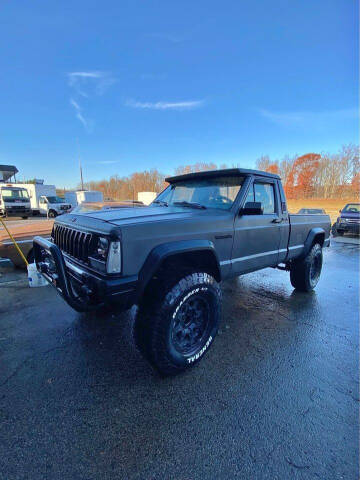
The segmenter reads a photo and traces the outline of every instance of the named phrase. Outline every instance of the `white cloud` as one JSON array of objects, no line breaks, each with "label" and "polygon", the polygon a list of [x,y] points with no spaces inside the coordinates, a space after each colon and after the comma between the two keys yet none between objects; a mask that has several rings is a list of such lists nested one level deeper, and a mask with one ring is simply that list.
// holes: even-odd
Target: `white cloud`
[{"label": "white cloud", "polygon": [[341,121],[348,119],[353,119],[357,118],[359,114],[357,108],[348,108],[346,109],[342,109],[327,111],[292,111],[282,112],[260,109],[259,112],[262,117],[276,124],[289,127],[298,126],[300,127],[307,126],[311,127],[316,126],[326,125],[328,122]]},{"label": "white cloud", "polygon": [[70,104],[74,107],[75,111],[76,117],[83,125],[87,131],[90,131],[91,127],[91,125],[84,117],[82,113],[82,110],[80,106],[75,100],[71,98],[70,100]]},{"label": "white cloud", "polygon": [[126,105],[130,107],[141,109],[167,110],[177,110],[194,109],[200,107],[205,103],[204,100],[196,100],[177,102],[140,102],[130,99],[126,101]]},{"label": "white cloud", "polygon": [[76,93],[84,97],[88,97],[94,94],[99,95],[103,95],[110,86],[116,82],[115,78],[110,72],[100,71],[77,71],[73,72],[70,72],[67,74],[69,86],[74,89]]},{"label": "white cloud", "polygon": [[83,72],[85,71],[81,72],[72,72],[68,73],[68,76],[73,79],[78,77],[83,78],[101,78],[104,76],[104,72],[98,71]]},{"label": "white cloud", "polygon": [[[116,82],[115,77],[109,72],[96,70],[92,71],[76,71],[67,73],[68,84],[72,91],[72,96],[77,99],[81,97],[88,98],[95,96],[100,96],[104,94],[112,84]],[[78,101],[73,98],[69,101],[75,110],[76,117],[82,124],[87,131],[91,132],[93,128],[93,122],[84,117],[83,110]]]},{"label": "white cloud", "polygon": [[119,161],[117,160],[106,160],[102,161],[99,161],[94,163],[100,164],[107,165],[119,163]]}]

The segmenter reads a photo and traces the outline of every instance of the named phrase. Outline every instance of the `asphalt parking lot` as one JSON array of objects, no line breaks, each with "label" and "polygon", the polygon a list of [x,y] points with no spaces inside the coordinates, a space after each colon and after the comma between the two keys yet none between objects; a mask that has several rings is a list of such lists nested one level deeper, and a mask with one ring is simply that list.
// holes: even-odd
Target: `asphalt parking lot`
[{"label": "asphalt parking lot", "polygon": [[359,396],[358,373],[358,335],[359,245],[335,241],[325,254],[323,275],[315,292],[311,294],[295,293],[291,287],[288,273],[269,269],[223,283],[224,305],[221,331],[209,353],[195,369],[175,378],[161,379],[143,360],[133,345],[131,334],[134,312],[81,315],[74,312],[60,299],[51,287],[29,289],[23,275],[18,273],[2,274],[0,286],[0,446],[0,479],[169,479],[183,480],[206,479],[358,479],[358,418]]}]

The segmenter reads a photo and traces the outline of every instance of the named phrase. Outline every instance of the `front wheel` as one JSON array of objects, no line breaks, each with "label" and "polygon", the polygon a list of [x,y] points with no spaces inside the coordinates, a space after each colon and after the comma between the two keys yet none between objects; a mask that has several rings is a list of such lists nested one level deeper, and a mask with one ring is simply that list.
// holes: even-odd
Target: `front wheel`
[{"label": "front wheel", "polygon": [[308,254],[303,259],[294,261],[290,270],[290,278],[292,286],[296,289],[300,291],[308,292],[314,289],[319,281],[322,268],[323,258],[321,245],[317,243],[312,246],[312,247]]},{"label": "front wheel", "polygon": [[135,341],[140,351],[147,360],[163,375],[173,375],[189,368],[197,364],[208,350],[217,334],[221,313],[221,292],[218,284],[212,276],[203,272],[190,273],[175,283],[170,280],[167,288],[165,282],[143,301],[138,310],[134,331]]},{"label": "front wheel", "polygon": [[58,215],[57,214],[54,210],[50,210],[48,214],[48,217],[50,218],[54,218]]}]

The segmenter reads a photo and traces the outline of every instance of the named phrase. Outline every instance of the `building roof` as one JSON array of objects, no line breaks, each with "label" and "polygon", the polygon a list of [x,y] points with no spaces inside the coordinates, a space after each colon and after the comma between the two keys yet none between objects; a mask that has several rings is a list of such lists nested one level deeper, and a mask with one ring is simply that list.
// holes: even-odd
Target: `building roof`
[{"label": "building roof", "polygon": [[174,183],[180,181],[192,179],[203,178],[210,178],[222,176],[247,176],[252,175],[272,178],[277,179],[281,179],[278,175],[263,171],[249,169],[235,168],[230,169],[225,169],[204,171],[185,174],[166,178],[165,180],[169,183]]},{"label": "building roof", "polygon": [[17,173],[18,173],[18,171],[16,167],[11,165],[0,165],[0,181],[4,181],[5,182],[10,178]]}]

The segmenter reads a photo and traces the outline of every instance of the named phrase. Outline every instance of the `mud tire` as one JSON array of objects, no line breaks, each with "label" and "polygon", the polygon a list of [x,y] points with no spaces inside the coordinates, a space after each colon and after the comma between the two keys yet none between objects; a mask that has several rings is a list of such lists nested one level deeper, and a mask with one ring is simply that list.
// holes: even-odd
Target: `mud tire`
[{"label": "mud tire", "polygon": [[322,248],[320,244],[316,243],[312,247],[307,255],[302,259],[295,261],[292,265],[290,271],[290,278],[292,286],[297,290],[305,292],[308,292],[314,289],[319,281],[322,268],[323,259],[322,252]]},{"label": "mud tire", "polygon": [[[167,275],[165,279],[157,279],[148,290],[138,309],[134,329],[134,340],[140,352],[161,375],[175,375],[196,365],[208,351],[217,333],[221,314],[221,291],[219,285],[213,277],[207,273],[201,272],[190,272],[179,279],[178,274]],[[187,349],[180,341],[185,335],[187,328],[179,326],[187,309],[191,330],[196,331],[195,338],[199,337],[195,343]],[[204,309],[199,311],[204,313],[198,314],[197,310],[192,310],[191,304],[196,305],[203,305]],[[199,322],[203,328],[197,327],[191,327],[198,318],[204,318]]]}]

